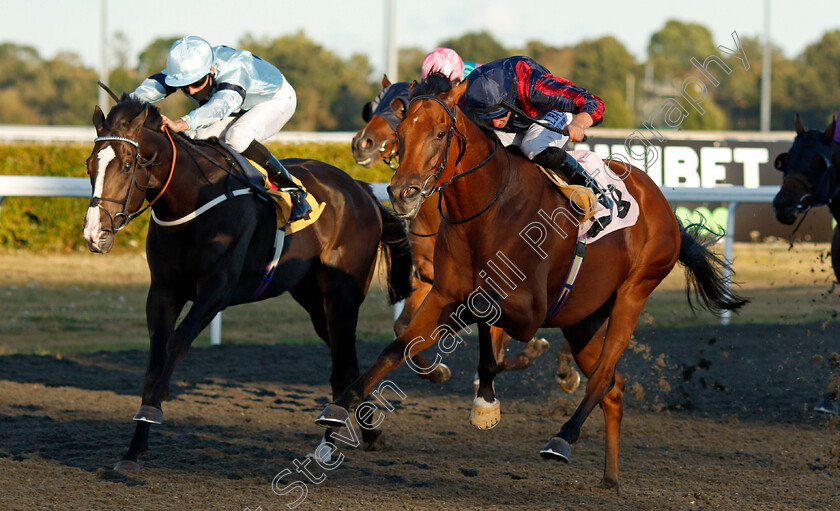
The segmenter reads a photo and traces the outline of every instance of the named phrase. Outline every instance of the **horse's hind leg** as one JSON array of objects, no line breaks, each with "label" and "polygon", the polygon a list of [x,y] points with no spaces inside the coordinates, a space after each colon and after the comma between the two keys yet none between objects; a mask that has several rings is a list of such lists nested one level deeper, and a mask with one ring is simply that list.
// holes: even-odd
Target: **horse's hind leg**
[{"label": "horse's hind leg", "polygon": [[[624,378],[616,371],[615,376],[615,384],[600,403],[605,420],[605,460],[604,473],[601,486],[607,488],[618,487],[618,465],[620,430],[623,414]],[[574,356],[577,363],[588,377],[590,375],[604,344],[606,326],[606,322],[587,342],[583,339],[577,340],[570,339],[569,342],[574,344]],[[574,337],[574,333],[569,332],[570,337]]]},{"label": "horse's hind leg", "polygon": [[[150,333],[150,353],[144,383],[142,395],[142,404],[147,403],[153,385],[160,375],[167,358],[166,349],[167,340],[171,337],[178,316],[184,305],[184,301],[174,299],[171,294],[153,285],[149,290],[146,307],[148,328]],[[135,470],[140,468],[138,460],[148,449],[148,437],[151,423],[146,421],[138,420],[135,427],[135,431],[127,451],[116,466],[114,470]]]},{"label": "horse's hind leg", "polygon": [[[305,309],[310,316],[313,326],[318,336],[330,347],[330,337],[325,309],[324,297],[320,290],[316,281],[311,276],[303,280],[294,288],[290,290],[290,293],[297,302]],[[332,435],[333,432],[331,428],[327,428],[324,433],[321,443],[314,452],[318,454],[320,447],[326,443],[334,443]],[[331,459],[321,458],[321,462],[331,462]],[[336,399],[336,393],[334,389],[332,398]],[[335,375],[331,374],[331,381]]]},{"label": "horse's hind leg", "polygon": [[574,393],[580,385],[581,379],[580,375],[573,365],[574,358],[567,344],[563,344],[558,351],[557,356],[557,367],[555,373],[555,379],[564,391],[568,393]]},{"label": "horse's hind leg", "polygon": [[326,427],[343,427],[349,418],[349,410],[362,401],[389,372],[403,363],[407,353],[414,354],[424,351],[438,342],[437,333],[444,329],[450,332],[457,332],[455,325],[460,323],[456,309],[460,304],[432,289],[406,331],[384,349],[371,367],[345,389],[340,398],[326,407],[315,420],[316,424]]},{"label": "horse's hind leg", "polygon": [[[539,338],[533,338],[525,344],[525,348],[520,352],[510,357],[506,357],[505,352],[507,347],[511,341],[511,337],[506,334],[501,328],[491,326],[489,335],[491,340],[492,350],[497,366],[496,371],[496,375],[505,371],[514,371],[526,369],[538,357],[550,347],[549,343],[545,339]],[[474,384],[477,396],[479,384],[479,376],[477,371],[474,378]]]},{"label": "horse's hind leg", "polygon": [[[624,379],[616,372],[616,383],[600,403],[605,419],[605,461],[604,476],[601,483],[602,487],[618,487],[618,461],[620,425],[623,415],[623,401]],[[576,362],[586,376],[591,375],[595,364],[603,348],[607,324],[597,317],[577,325],[563,329]],[[570,446],[563,438],[553,437],[541,453],[545,457],[567,462],[570,455]]]},{"label": "horse's hind leg", "polygon": [[[322,297],[322,316],[325,323],[331,355],[332,369],[330,380],[334,400],[338,399],[349,385],[359,377],[360,373],[356,351],[356,331],[360,306],[365,296],[365,290],[352,275],[333,269],[319,271],[318,282]],[[360,425],[362,438],[366,449],[374,449],[381,432],[372,427],[368,421],[362,421]],[[329,431],[325,438],[329,437]]]},{"label": "horse's hind leg", "polygon": [[499,366],[498,373],[506,371],[526,369],[535,359],[548,350],[550,346],[547,340],[540,338],[533,338],[525,344],[525,348],[515,355],[508,357],[505,356],[505,350],[511,339],[501,328],[493,327],[491,330],[492,344],[496,359]]},{"label": "horse's hind leg", "polygon": [[623,290],[617,294],[603,340],[601,349],[596,349],[600,338],[600,329],[591,339],[585,350],[578,351],[575,346],[580,340],[574,340],[574,329],[564,329],[564,333],[569,332],[570,343],[581,368],[589,378],[586,388],[586,394],[572,416],[562,427],[560,432],[550,440],[541,453],[544,456],[568,460],[571,445],[578,439],[583,424],[595,406],[606,400],[602,407],[608,422],[607,426],[605,476],[603,482],[604,486],[617,487],[618,439],[623,402],[623,379],[615,372],[615,366],[628,343],[646,301],[655,284],[650,280]]},{"label": "horse's hind leg", "polygon": [[[491,332],[493,347],[499,367],[497,372],[526,369],[537,358],[548,350],[550,345],[546,339],[535,337],[528,341],[522,351],[510,357],[505,357],[505,350],[511,339],[502,329],[494,327]],[[562,389],[568,393],[572,393],[578,388],[580,381],[580,375],[572,365],[573,359],[572,355],[564,343],[558,352],[558,365],[556,373],[556,378]]]}]

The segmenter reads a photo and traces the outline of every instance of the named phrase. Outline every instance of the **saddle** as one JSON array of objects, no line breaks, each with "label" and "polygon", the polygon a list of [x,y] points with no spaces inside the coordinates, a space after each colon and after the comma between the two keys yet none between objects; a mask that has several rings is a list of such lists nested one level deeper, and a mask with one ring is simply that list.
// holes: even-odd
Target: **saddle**
[{"label": "saddle", "polygon": [[597,201],[591,189],[584,186],[570,184],[552,170],[536,165],[558,191],[573,205],[573,210],[580,218],[579,236],[585,239],[587,244],[591,243],[612,232],[635,224],[639,213],[639,206],[622,181],[611,177],[603,161],[593,152],[581,150],[568,151],[594,178],[602,189],[607,191],[615,204],[612,212]]},{"label": "saddle", "polygon": [[308,191],[298,177],[292,176],[293,181],[306,191],[306,199],[312,210],[308,216],[289,223],[288,219],[291,213],[292,201],[289,193],[280,191],[269,181],[267,172],[262,166],[236,152],[220,140],[219,145],[229,153],[239,165],[249,182],[264,189],[272,198],[276,209],[277,228],[284,230],[286,234],[291,234],[302,230],[317,221],[326,206],[325,202],[319,203],[312,193]]}]

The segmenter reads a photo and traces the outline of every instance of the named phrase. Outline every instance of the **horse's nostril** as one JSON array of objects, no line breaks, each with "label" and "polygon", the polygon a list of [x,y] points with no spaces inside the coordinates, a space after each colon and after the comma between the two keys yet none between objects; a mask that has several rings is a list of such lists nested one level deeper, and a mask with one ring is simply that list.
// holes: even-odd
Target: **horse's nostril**
[{"label": "horse's nostril", "polygon": [[404,199],[408,199],[412,198],[417,195],[420,191],[420,188],[416,186],[410,186],[404,190],[402,194]]}]

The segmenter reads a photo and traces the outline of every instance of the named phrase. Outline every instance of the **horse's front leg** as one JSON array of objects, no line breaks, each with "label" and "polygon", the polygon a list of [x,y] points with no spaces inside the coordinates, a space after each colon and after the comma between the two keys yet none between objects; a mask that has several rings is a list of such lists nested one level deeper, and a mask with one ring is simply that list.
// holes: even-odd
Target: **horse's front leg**
[{"label": "horse's front leg", "polygon": [[209,265],[201,275],[197,284],[197,293],[189,310],[166,343],[166,358],[165,363],[158,376],[143,397],[143,405],[134,419],[158,424],[162,422],[161,403],[168,399],[171,379],[177,364],[185,358],[192,343],[201,331],[208,326],[217,313],[226,308],[238,283],[241,272],[241,265],[234,262],[244,260],[245,243],[239,245],[241,251],[233,249],[228,252],[228,256],[217,258],[215,264]]},{"label": "horse's front leg", "polygon": [[[463,321],[456,312],[457,302],[441,294],[434,287],[420,307],[406,330],[394,341],[383,350],[373,365],[360,377],[344,390],[340,398],[328,406],[316,419],[316,424],[325,427],[343,427],[349,419],[349,411],[362,401],[387,374],[409,359],[440,341],[449,344],[462,342],[457,333],[462,326],[453,326]],[[414,364],[412,359],[410,365],[415,372],[421,373],[435,370],[440,363],[441,357],[438,353],[435,362],[425,367]]]},{"label": "horse's front leg", "polygon": [[[432,288],[432,283],[421,276],[415,276],[412,280],[412,285],[415,290],[405,301],[403,310],[393,328],[398,338],[406,329],[422,303]],[[435,369],[427,373],[424,372],[418,373],[419,378],[435,383],[443,383],[447,381],[451,378],[451,371],[446,364],[440,363],[435,366]],[[429,364],[421,354],[415,354],[411,359],[415,366],[420,367],[429,367]]]},{"label": "horse's front leg", "polygon": [[478,429],[490,429],[500,422],[500,403],[495,397],[493,380],[498,372],[498,368],[491,335],[491,327],[485,323],[478,323],[480,355],[478,373],[479,382],[470,416],[470,423]]},{"label": "horse's front leg", "polygon": [[658,281],[645,280],[634,285],[627,285],[619,289],[608,322],[602,348],[597,355],[588,355],[595,361],[591,364],[579,354],[578,356],[589,377],[585,395],[573,414],[563,425],[559,433],[552,437],[540,453],[544,457],[568,462],[571,454],[571,446],[579,437],[583,425],[595,406],[601,404],[606,419],[606,454],[603,487],[618,487],[618,450],[620,423],[623,413],[623,380],[616,372],[616,366],[632,335],[640,315],[650,294]]},{"label": "horse's front leg", "polygon": [[[151,393],[151,389],[159,377],[167,358],[166,343],[172,335],[177,318],[183,308],[185,302],[174,298],[171,293],[157,286],[152,285],[147,296],[146,309],[148,327],[150,335],[150,353],[142,393],[142,404],[145,406]],[[137,460],[148,450],[148,439],[150,423],[142,420],[137,422],[134,433],[128,449],[114,470],[135,470],[141,468]],[[137,415],[144,415],[142,406]]]}]

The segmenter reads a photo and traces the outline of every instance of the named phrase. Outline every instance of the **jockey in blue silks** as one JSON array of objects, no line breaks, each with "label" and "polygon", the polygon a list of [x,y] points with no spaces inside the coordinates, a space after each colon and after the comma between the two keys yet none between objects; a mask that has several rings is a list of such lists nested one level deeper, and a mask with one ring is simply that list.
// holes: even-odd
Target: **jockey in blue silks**
[{"label": "jockey in blue silks", "polygon": [[[481,128],[493,130],[504,145],[517,145],[531,161],[546,168],[560,173],[571,183],[592,188],[598,201],[611,210],[613,202],[582,166],[562,148],[569,141],[583,141],[586,129],[603,121],[604,103],[599,97],[565,79],[553,75],[545,68],[529,57],[515,56],[482,65],[470,73],[466,90],[458,105]],[[565,128],[568,132],[568,137],[558,131]]]}]

